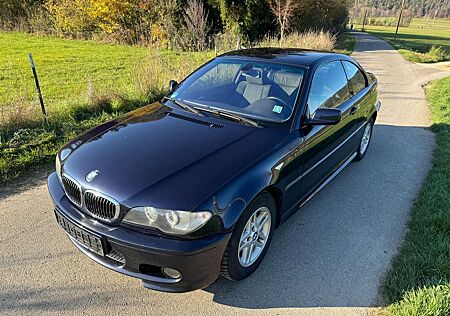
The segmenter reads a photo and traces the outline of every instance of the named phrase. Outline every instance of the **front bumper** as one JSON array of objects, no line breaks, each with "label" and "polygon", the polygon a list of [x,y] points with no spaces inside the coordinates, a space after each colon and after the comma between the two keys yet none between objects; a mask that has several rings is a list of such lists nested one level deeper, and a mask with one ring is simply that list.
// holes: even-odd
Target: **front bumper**
[{"label": "front bumper", "polygon": [[[88,249],[81,243],[69,235],[70,240],[85,254],[98,263],[113,270],[142,280],[146,288],[170,292],[182,292],[200,289],[206,287],[215,281],[219,275],[221,259],[231,234],[221,234],[194,240],[171,239],[139,232],[120,226],[108,226],[78,211],[76,207],[68,200],[59,182],[57,175],[53,172],[48,179],[48,188],[57,212],[74,224],[89,232],[102,237],[107,251],[104,256],[99,255]],[[176,279],[165,276],[161,271],[163,267],[175,269],[181,273],[181,277]]]}]

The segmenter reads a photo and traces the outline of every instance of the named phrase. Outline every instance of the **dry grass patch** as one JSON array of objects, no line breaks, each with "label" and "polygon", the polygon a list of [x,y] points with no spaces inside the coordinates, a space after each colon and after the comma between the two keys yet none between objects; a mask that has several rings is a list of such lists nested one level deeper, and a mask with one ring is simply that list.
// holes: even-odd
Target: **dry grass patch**
[{"label": "dry grass patch", "polygon": [[302,33],[296,32],[287,35],[282,42],[277,37],[266,37],[265,39],[258,43],[257,47],[270,47],[293,48],[298,48],[314,50],[325,51],[332,51],[335,46],[336,42],[336,36],[329,32],[319,31],[321,32],[311,31]]}]

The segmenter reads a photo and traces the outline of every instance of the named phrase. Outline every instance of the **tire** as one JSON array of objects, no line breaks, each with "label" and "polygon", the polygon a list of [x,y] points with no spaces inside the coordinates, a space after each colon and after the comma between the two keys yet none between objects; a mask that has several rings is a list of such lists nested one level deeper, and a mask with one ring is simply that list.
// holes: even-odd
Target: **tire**
[{"label": "tire", "polygon": [[[367,123],[363,130],[363,131],[357,150],[356,155],[354,159],[355,161],[359,161],[363,159],[365,156],[369,147],[371,139],[372,139],[372,135],[374,123],[374,121],[372,117]],[[367,132],[368,128],[369,130],[367,135]],[[368,140],[367,138],[368,135]]]},{"label": "tire", "polygon": [[[221,264],[220,275],[225,278],[234,281],[240,280],[246,278],[256,270],[263,259],[269,247],[272,237],[275,225],[276,213],[276,206],[271,194],[267,192],[263,192],[254,199],[247,207],[238,221],[224,253]],[[267,218],[261,228],[261,236],[259,232],[250,232],[249,228],[252,223],[249,219],[263,219],[265,214]],[[250,256],[249,260],[247,255],[249,252],[252,253],[249,246],[241,250],[239,248],[240,244],[243,245],[247,243],[253,243],[254,256]],[[268,233],[263,246],[259,247],[257,245],[262,243],[264,232],[267,232],[267,226],[269,226]],[[250,236],[245,238],[246,242],[242,242],[241,238],[245,236],[244,233]],[[259,248],[261,249],[257,255]]]}]

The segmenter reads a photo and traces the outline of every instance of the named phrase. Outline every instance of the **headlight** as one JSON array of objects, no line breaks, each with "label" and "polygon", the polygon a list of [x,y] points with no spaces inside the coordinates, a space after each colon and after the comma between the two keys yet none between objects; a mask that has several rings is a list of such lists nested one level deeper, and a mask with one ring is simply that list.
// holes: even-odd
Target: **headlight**
[{"label": "headlight", "polygon": [[158,209],[153,207],[137,207],[128,211],[125,215],[123,222],[130,224],[138,225],[157,228],[158,229],[165,233],[182,235],[190,233],[200,228],[212,217],[211,213],[206,211],[196,212]]},{"label": "headlight", "polygon": [[59,157],[59,155],[57,152],[56,157],[55,168],[60,181],[62,181],[62,172],[61,161]]}]

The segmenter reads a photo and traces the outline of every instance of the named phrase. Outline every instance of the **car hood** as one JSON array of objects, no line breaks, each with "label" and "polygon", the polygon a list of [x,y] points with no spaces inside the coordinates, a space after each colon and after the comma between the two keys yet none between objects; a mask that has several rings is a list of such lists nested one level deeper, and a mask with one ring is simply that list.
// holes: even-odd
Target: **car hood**
[{"label": "car hood", "polygon": [[[80,182],[84,188],[97,190],[114,198],[124,205],[130,207],[148,205],[158,207],[176,209],[191,209],[232,178],[274,148],[286,134],[284,131],[271,128],[262,128],[249,126],[210,117],[202,117],[168,107],[159,103],[154,103],[99,126],[79,137],[64,147],[60,152],[63,159],[63,171]],[[99,170],[98,176],[90,182],[86,181],[86,175],[93,170]]]}]

